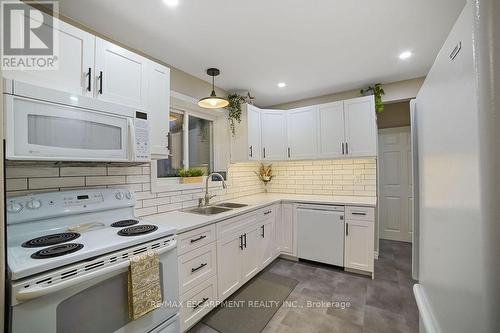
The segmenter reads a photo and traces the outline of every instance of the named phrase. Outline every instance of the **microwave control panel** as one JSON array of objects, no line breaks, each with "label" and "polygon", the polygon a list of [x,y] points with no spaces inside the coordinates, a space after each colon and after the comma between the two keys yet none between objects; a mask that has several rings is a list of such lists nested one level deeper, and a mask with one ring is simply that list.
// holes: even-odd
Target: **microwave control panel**
[{"label": "microwave control panel", "polygon": [[146,162],[150,160],[151,156],[150,155],[149,128],[147,114],[141,112],[137,112],[134,120],[135,138],[135,142],[132,144],[135,146],[134,153],[134,161],[142,162],[142,161]]}]

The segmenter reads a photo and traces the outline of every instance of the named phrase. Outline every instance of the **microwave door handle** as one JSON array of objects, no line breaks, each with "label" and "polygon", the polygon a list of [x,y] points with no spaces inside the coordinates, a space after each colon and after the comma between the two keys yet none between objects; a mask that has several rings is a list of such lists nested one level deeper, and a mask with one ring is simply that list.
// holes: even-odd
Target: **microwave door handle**
[{"label": "microwave door handle", "polygon": [[[77,277],[52,285],[45,286],[41,285],[21,290],[14,295],[18,301],[25,301],[34,299],[46,295],[65,289],[102,276],[121,269],[127,268],[130,264],[130,260],[125,260],[118,263]],[[156,250],[156,252],[160,255],[173,249],[177,246],[177,242],[175,239],[171,244],[163,248]]]}]

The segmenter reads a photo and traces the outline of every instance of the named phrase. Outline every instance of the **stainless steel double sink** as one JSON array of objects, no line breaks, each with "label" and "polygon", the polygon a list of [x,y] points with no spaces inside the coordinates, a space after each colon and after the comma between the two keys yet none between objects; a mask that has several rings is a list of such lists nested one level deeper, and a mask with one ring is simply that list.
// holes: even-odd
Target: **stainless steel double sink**
[{"label": "stainless steel double sink", "polygon": [[209,206],[202,207],[198,207],[182,210],[185,212],[201,215],[213,215],[229,211],[236,208],[240,208],[248,206],[249,205],[236,203],[226,202],[227,203],[222,203]]}]

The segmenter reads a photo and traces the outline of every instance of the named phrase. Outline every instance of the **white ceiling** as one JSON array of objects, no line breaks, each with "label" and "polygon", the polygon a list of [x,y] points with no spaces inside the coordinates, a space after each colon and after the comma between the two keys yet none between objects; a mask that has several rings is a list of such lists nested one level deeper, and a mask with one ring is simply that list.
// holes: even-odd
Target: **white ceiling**
[{"label": "white ceiling", "polygon": [[[62,13],[116,40],[147,53],[199,78],[210,81],[205,72],[208,67],[219,67],[221,74],[216,80],[216,85],[229,91],[250,90],[256,97],[258,106],[267,106],[337,92],[355,89],[377,82],[387,83],[426,75],[436,55],[464,5],[465,0],[277,0],[180,0],[177,8],[169,8],[160,0],[60,0],[60,9]],[[410,50],[415,54],[410,60],[402,61],[397,57],[404,50]],[[277,88],[277,83],[284,81],[288,86],[283,89]]]}]

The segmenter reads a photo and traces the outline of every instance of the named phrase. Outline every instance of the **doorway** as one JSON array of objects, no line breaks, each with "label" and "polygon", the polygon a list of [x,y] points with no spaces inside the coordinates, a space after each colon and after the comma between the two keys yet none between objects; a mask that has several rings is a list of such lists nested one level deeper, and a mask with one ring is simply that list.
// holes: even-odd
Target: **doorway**
[{"label": "doorway", "polygon": [[381,129],[380,128],[378,141],[379,145],[379,196],[380,222],[379,237],[383,239],[407,242],[412,242],[412,234],[413,230],[412,225],[413,198],[412,179],[412,158],[410,128],[409,126]]}]

